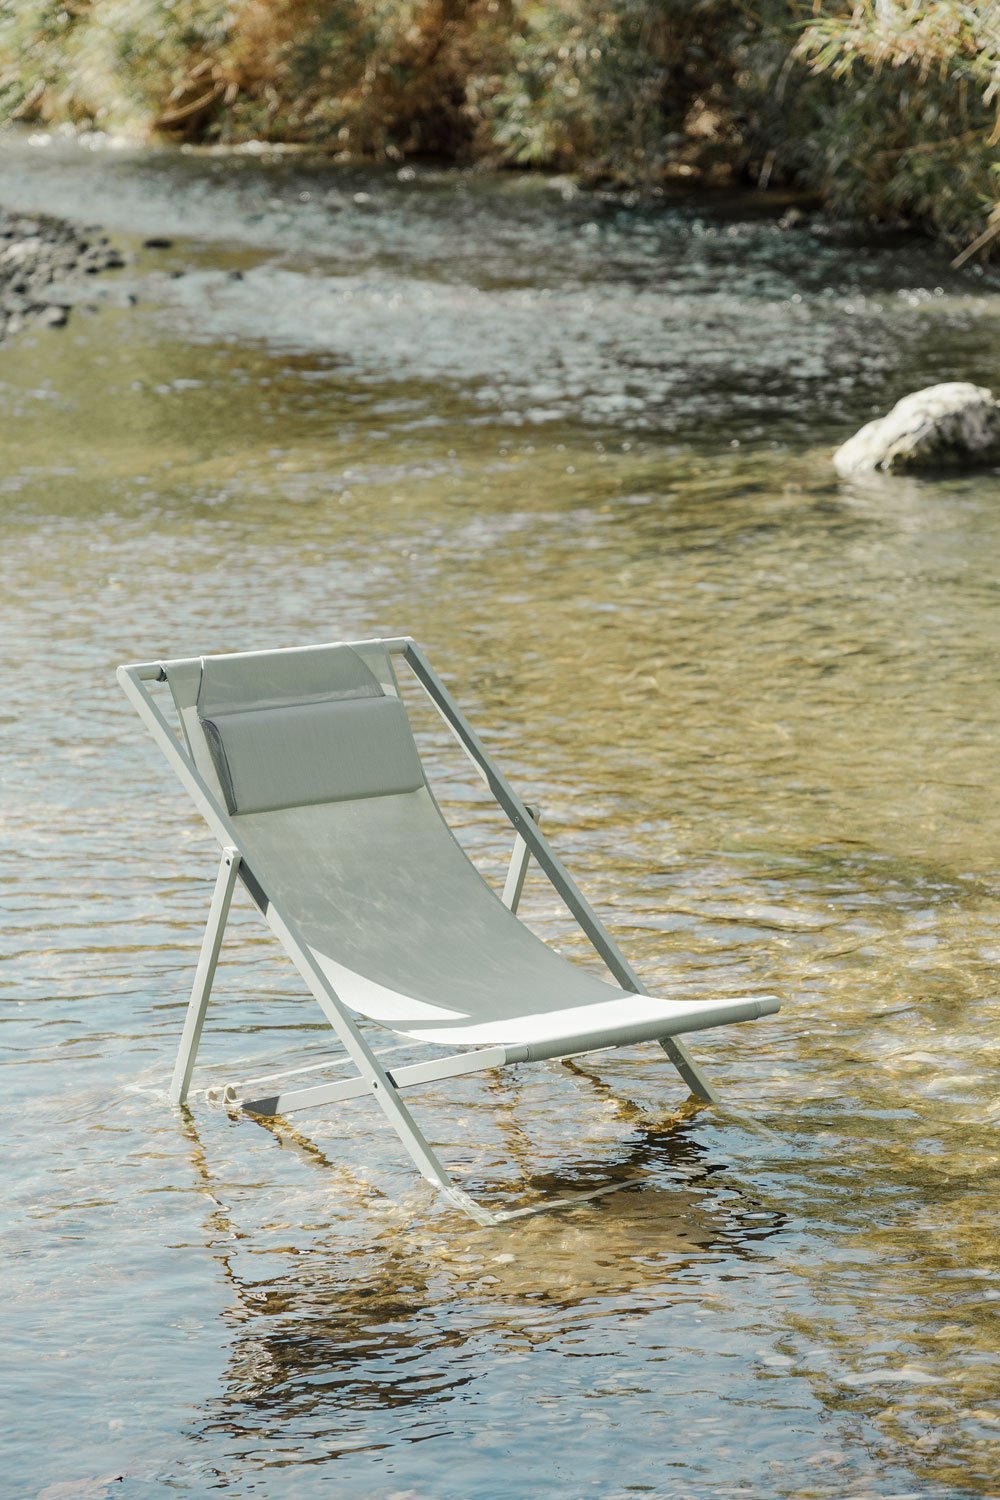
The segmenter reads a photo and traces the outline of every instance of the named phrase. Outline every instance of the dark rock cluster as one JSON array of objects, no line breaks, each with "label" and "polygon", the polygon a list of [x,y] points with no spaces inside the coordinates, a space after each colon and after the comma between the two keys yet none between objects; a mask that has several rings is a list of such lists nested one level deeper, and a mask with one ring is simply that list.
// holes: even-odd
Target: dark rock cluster
[{"label": "dark rock cluster", "polygon": [[125,265],[121,255],[101,233],[44,216],[19,216],[0,210],[0,340],[33,323],[60,328],[69,320],[70,306],[63,290],[69,282]]}]

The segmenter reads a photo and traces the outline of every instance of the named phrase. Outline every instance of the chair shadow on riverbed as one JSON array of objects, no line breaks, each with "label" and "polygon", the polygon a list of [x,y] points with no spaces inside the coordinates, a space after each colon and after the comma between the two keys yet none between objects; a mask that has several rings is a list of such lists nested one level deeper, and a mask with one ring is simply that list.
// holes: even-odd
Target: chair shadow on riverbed
[{"label": "chair shadow on riverbed", "polygon": [[[575,1082],[607,1101],[630,1130],[607,1162],[582,1164],[572,1174],[532,1169],[516,1075],[499,1074],[490,1098],[503,1123],[506,1151],[524,1168],[520,1191],[571,1193],[585,1190],[596,1172],[629,1188],[554,1215],[528,1216],[498,1234],[447,1208],[431,1223],[329,1158],[319,1145],[282,1118],[250,1121],[315,1174],[317,1191],[308,1189],[311,1229],[276,1226],[281,1245],[270,1250],[266,1228],[246,1236],[215,1177],[193,1116],[184,1110],[183,1128],[196,1181],[212,1204],[205,1221],[206,1249],[222,1268],[234,1296],[225,1318],[236,1327],[218,1419],[237,1431],[299,1404],[401,1407],[427,1399],[420,1358],[428,1346],[428,1310],[447,1304],[446,1327],[435,1327],[436,1392],[443,1399],[466,1383],[461,1353],[470,1337],[536,1345],[556,1335],[579,1307],[628,1296],[636,1312],[690,1295],[690,1270],[727,1258],[751,1266],[761,1241],[781,1232],[785,1216],[763,1208],[735,1187],[720,1162],[696,1135],[697,1110],[688,1105],[658,1117],[575,1065]],[[243,1272],[240,1256],[285,1256],[286,1268],[262,1283]],[[411,1378],[398,1375],[409,1360],[415,1367]],[[317,1202],[334,1209],[324,1223]],[[526,1324],[523,1314],[528,1307],[540,1312]]]}]

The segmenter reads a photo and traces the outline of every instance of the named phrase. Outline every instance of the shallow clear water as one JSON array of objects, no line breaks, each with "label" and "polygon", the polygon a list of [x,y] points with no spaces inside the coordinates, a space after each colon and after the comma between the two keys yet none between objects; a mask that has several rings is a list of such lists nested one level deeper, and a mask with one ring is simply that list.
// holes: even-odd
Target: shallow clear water
[{"label": "shallow clear water", "polygon": [[[904,391],[946,377],[998,383],[1000,295],[922,246],[845,247],[781,231],[749,204],[627,207],[525,179],[352,173],[305,162],[99,152],[12,142],[0,158],[0,202],[101,220],[137,253],[128,271],[85,288],[69,329],[27,335],[0,352],[2,666],[3,1107],[6,1187],[2,1493],[17,1496],[125,1495],[390,1496],[933,1497],[1000,1495],[1000,1286],[997,1281],[1000,826],[996,798],[999,476],[849,486],[833,478],[828,447]],[[455,1172],[478,1195],[518,1200],[630,1175],[638,1188],[490,1232],[457,1218],[420,1185],[366,1100],[270,1129],[197,1098],[188,1117],[168,1109],[165,1092],[214,871],[213,848],[113,681],[120,660],[402,632],[424,643],[654,992],[700,996],[776,991],[780,1016],[693,1041],[727,1108],[697,1112],[655,1048],[520,1070],[423,1091],[414,1105]],[[243,899],[231,928],[208,1026],[201,1083],[314,1061],[326,1047],[320,1015]],[[429,720],[422,731],[450,815],[488,875],[501,876],[510,838]],[[590,963],[552,894],[533,877],[522,910],[539,932]],[[170,251],[142,251],[145,234],[185,234]]]}]

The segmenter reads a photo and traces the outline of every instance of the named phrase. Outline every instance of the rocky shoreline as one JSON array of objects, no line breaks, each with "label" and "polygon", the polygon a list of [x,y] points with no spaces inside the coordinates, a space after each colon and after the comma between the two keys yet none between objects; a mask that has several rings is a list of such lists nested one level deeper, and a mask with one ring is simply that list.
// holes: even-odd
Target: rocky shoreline
[{"label": "rocky shoreline", "polygon": [[48,216],[12,214],[0,209],[0,341],[33,324],[60,328],[68,322],[72,306],[65,293],[68,285],[87,276],[122,267],[125,262],[120,252],[93,226],[85,228]]}]

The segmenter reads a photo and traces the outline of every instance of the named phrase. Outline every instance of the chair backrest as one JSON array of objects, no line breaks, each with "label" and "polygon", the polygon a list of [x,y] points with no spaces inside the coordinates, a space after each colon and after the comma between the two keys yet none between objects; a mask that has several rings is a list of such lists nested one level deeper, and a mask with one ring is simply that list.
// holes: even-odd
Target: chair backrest
[{"label": "chair backrest", "polygon": [[195,763],[233,816],[408,792],[424,786],[424,775],[404,705],[398,696],[387,654],[373,655],[366,644],[365,655],[350,645],[211,657],[164,665]]},{"label": "chair backrest", "polygon": [[548,948],[506,907],[469,859],[443,817],[425,778],[388,652],[380,641],[162,662],[195,765],[223,812],[227,807],[243,858],[240,873],[263,910],[273,900],[293,922],[346,1005],[402,1029],[447,1025],[609,1000],[609,987]]}]

